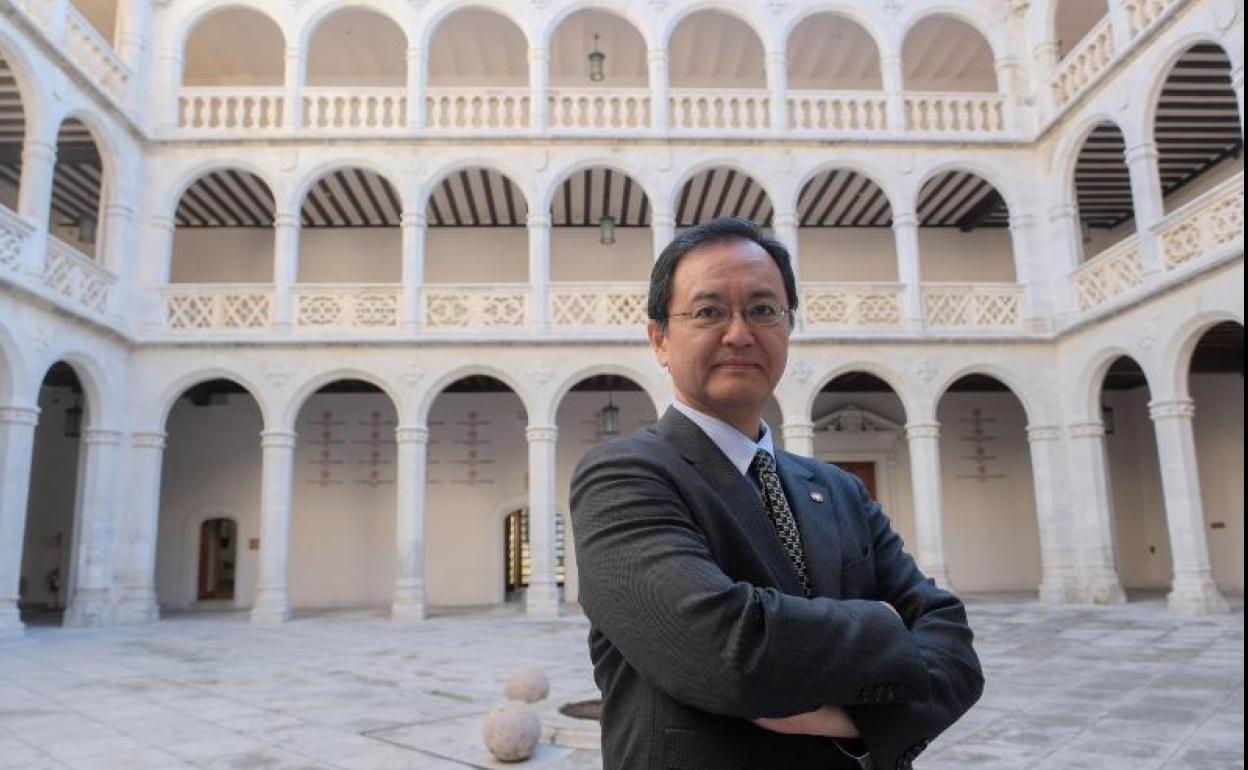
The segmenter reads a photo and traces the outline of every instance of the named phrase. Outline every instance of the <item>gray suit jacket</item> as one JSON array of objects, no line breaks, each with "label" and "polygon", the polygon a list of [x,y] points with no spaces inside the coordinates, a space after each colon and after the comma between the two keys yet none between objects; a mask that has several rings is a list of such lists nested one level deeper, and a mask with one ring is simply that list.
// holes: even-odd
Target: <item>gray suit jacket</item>
[{"label": "gray suit jacket", "polygon": [[[770,523],[757,490],[692,421],[672,408],[655,425],[595,448],[584,457],[573,477],[571,504],[580,580],[580,601],[591,623],[589,643],[596,681],[603,695],[603,754],[605,770],[805,770],[858,767],[831,739],[780,735],[753,726],[750,718],[790,716],[830,704],[845,706],[861,732],[874,768],[908,768],[915,755],[978,700],[984,682],[961,601],[923,576],[857,477],[817,461],[778,451],[778,470],[800,529],[815,596],[809,600]],[[887,601],[900,612],[903,622],[877,600]]]}]

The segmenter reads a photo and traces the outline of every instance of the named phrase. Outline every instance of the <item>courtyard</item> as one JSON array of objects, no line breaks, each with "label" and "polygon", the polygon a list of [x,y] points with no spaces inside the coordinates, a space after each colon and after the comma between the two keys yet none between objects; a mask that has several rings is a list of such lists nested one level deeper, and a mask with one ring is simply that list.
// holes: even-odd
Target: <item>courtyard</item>
[{"label": "courtyard", "polygon": [[[282,626],[252,626],[241,612],[175,615],[154,626],[80,631],[32,624],[24,639],[0,649],[0,769],[237,769],[450,770],[487,767],[539,767],[545,770],[591,770],[602,765],[575,727],[523,765],[492,764],[479,738],[483,715],[501,699],[503,680],[519,664],[539,665],[550,676],[551,698],[539,705],[544,723],[562,729],[556,706],[595,694],[585,647],[586,619],[578,614],[537,622],[507,607],[471,612],[437,613],[423,623],[403,624],[361,611],[301,616]],[[983,699],[963,720],[939,738],[915,765],[922,770],[958,770],[962,768],[1215,769],[1244,767],[1244,631],[1242,598],[1233,599],[1231,615],[1193,618],[1167,614],[1162,597],[1138,597],[1127,605],[1108,607],[1047,606],[1025,597],[971,597],[968,607],[988,681]]]}]

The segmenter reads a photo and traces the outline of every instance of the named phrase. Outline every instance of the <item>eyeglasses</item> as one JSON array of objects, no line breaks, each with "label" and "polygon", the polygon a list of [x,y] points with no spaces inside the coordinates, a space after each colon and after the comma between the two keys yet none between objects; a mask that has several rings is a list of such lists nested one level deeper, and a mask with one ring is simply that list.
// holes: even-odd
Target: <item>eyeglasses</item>
[{"label": "eyeglasses", "polygon": [[739,314],[749,326],[756,328],[769,328],[777,326],[791,317],[793,310],[777,302],[761,301],[740,309],[734,309],[722,304],[710,303],[696,305],[688,312],[667,314],[667,318],[686,318],[695,327],[701,329],[721,328],[730,325],[734,317]]}]

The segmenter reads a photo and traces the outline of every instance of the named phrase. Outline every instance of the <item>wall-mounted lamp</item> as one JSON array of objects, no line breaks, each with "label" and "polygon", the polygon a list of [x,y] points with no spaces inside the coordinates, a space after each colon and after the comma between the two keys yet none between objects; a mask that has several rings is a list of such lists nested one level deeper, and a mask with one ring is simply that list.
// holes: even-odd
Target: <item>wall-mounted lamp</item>
[{"label": "wall-mounted lamp", "polygon": [[615,243],[615,231],[616,223],[613,217],[609,215],[604,215],[599,219],[600,244],[605,245],[610,245]]},{"label": "wall-mounted lamp", "polygon": [[593,49],[588,55],[588,77],[591,82],[601,82],[605,77],[605,54],[600,51],[598,46],[599,34],[593,34]]}]

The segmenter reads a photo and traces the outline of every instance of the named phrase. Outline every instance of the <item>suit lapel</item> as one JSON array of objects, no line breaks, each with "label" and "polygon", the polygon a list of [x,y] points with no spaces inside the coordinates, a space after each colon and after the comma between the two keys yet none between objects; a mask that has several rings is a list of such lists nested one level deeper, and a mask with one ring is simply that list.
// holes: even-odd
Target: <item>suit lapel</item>
[{"label": "suit lapel", "polygon": [[708,483],[720,502],[720,507],[726,510],[745,532],[750,542],[767,564],[779,588],[787,593],[802,595],[803,591],[800,580],[772,525],[757,487],[738,470],[711,439],[694,423],[677,410],[669,407],[658,424],[659,433],[668,440]]},{"label": "suit lapel", "polygon": [[797,521],[813,591],[820,596],[837,597],[840,591],[841,541],[836,512],[833,508],[833,498],[829,489],[818,482],[814,474],[798,461],[785,452],[777,451],[777,467],[791,509]]}]

